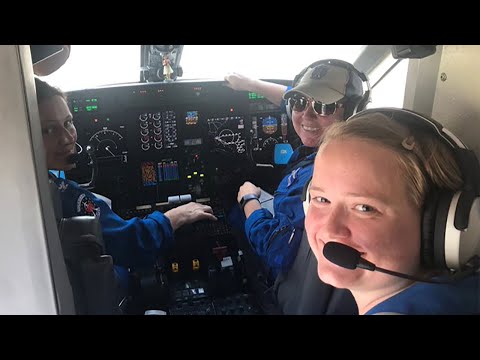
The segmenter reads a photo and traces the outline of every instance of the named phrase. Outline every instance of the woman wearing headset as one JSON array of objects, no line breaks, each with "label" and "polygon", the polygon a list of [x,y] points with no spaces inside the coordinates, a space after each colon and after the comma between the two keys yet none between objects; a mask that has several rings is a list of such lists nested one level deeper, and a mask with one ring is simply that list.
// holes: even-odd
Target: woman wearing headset
[{"label": "woman wearing headset", "polygon": [[363,91],[363,83],[368,79],[350,64],[340,60],[321,60],[313,63],[296,76],[292,88],[285,92],[288,87],[259,80],[254,80],[234,73],[225,77],[228,86],[236,90],[246,90],[258,92],[277,105],[281,104],[282,98],[288,102],[288,111],[291,115],[294,128],[303,144],[295,150],[287,165],[286,174],[274,194],[274,215],[267,210],[262,208],[258,200],[261,192],[260,188],[247,181],[239,188],[237,199],[245,216],[245,234],[256,253],[268,268],[270,281],[274,280],[281,271],[287,272],[293,264],[304,229],[304,216],[302,208],[301,195],[303,187],[312,174],[314,157],[321,135],[334,122],[344,120],[355,111],[359,110],[359,105],[364,107],[369,94]]},{"label": "woman wearing headset", "polygon": [[[309,243],[318,261],[318,274],[321,280],[335,287],[348,289],[352,292],[361,314],[395,313],[400,314],[471,314],[480,312],[479,276],[466,276],[462,280],[451,282],[452,278],[438,276],[450,269],[461,269],[464,275],[474,272],[480,251],[478,236],[479,208],[478,179],[469,179],[468,174],[480,171],[478,162],[475,157],[464,155],[464,149],[458,150],[458,142],[446,140],[440,126],[418,114],[403,109],[371,109],[351,118],[345,122],[332,125],[325,133],[316,157],[313,177],[306,194],[308,207],[305,224]],[[457,222],[467,224],[467,228],[458,228]],[[467,196],[455,197],[463,191]],[[469,260],[471,267],[464,267]],[[381,273],[385,268],[390,274]],[[453,211],[455,206],[462,211]]]},{"label": "woman wearing headset", "polygon": [[[157,253],[163,251],[174,243],[174,231],[186,224],[190,224],[202,220],[217,220],[211,207],[193,202],[179,206],[164,213],[155,211],[144,218],[133,218],[129,220],[124,220],[111,210],[107,203],[73,181],[52,177],[58,187],[61,197],[64,217],[68,217],[84,215],[95,215],[99,216],[108,255],[112,255],[115,264],[127,267],[149,267],[155,263]],[[45,151],[48,169],[69,171],[74,166],[69,160],[70,156],[76,152],[75,146],[77,135],[72,116],[66,101],[66,95],[58,89],[35,77],[35,83]]]}]

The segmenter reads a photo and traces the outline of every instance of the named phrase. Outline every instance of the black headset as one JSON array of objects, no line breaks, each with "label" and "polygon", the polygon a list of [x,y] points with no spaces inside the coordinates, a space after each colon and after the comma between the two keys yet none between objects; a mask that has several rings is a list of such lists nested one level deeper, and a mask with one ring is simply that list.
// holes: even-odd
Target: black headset
[{"label": "black headset", "polygon": [[[344,120],[360,111],[364,110],[371,99],[370,95],[371,91],[370,84],[367,76],[358,70],[351,64],[345,61],[336,59],[323,59],[315,62],[306,67],[298,74],[295,77],[292,84],[292,88],[294,88],[309,69],[322,65],[331,65],[346,69],[349,73],[353,73],[359,77],[365,84],[366,82],[367,89],[362,96],[349,97],[344,105]],[[286,101],[286,112],[290,119],[292,119],[292,110],[289,101]],[[351,82],[351,76],[349,80]]]},{"label": "black headset", "polygon": [[[348,119],[349,121],[358,117],[374,113],[381,113],[410,128],[415,128],[432,133],[450,149],[460,169],[464,183],[463,188],[456,192],[442,190],[432,186],[425,200],[422,217],[421,257],[422,263],[427,269],[444,270],[462,270],[465,264],[473,257],[480,254],[480,164],[474,152],[466,147],[454,134],[437,122],[411,110],[391,108],[378,108],[365,110]],[[309,191],[311,178],[304,187],[302,196],[304,212],[307,213],[310,200]]]}]

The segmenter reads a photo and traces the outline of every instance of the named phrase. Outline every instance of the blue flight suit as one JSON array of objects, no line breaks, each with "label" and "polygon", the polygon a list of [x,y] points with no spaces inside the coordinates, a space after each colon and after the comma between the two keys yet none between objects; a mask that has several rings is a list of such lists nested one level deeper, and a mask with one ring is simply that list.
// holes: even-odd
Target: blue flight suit
[{"label": "blue flight suit", "polygon": [[480,275],[476,274],[454,283],[439,284],[423,283],[419,282],[375,306],[366,313],[366,315],[372,315],[378,313],[394,313],[408,315],[457,315],[480,314]]},{"label": "blue flight suit", "polygon": [[275,214],[263,208],[254,211],[246,221],[244,214],[240,214],[240,207],[234,207],[228,217],[234,227],[244,227],[245,234],[256,253],[268,267],[271,279],[275,279],[281,271],[287,271],[291,268],[298,250],[304,231],[304,222],[305,218],[302,201],[302,194],[304,186],[311,177],[313,173],[314,158],[316,149],[301,146],[294,151],[287,165],[288,173],[282,180],[274,194],[273,207]]},{"label": "blue flight suit", "polygon": [[155,211],[144,218],[133,218],[126,221],[113,212],[107,204],[89,191],[82,188],[75,182],[54,177],[52,180],[56,183],[60,193],[64,218],[83,215],[95,215],[100,217],[100,222],[102,227],[106,253],[112,256],[115,265],[119,265],[128,268],[139,268],[152,266],[155,262],[157,253],[172,246],[174,240],[172,227],[169,219],[162,213]]}]

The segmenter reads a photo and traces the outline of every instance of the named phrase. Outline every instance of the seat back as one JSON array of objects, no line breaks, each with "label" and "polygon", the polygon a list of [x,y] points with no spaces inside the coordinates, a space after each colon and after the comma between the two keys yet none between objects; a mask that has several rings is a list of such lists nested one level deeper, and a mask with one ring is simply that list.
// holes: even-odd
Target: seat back
[{"label": "seat back", "polygon": [[68,218],[63,217],[62,203],[59,190],[53,179],[49,177],[49,182],[55,216],[57,224],[65,262],[74,298],[76,313],[80,315],[93,314],[122,314],[119,305],[125,295],[120,286],[113,264],[111,256],[105,254],[105,247],[103,239],[101,225],[98,217],[92,216],[79,216]]},{"label": "seat back", "polygon": [[49,182],[50,192],[53,204],[54,212],[57,225],[57,227],[63,217],[62,203],[61,200],[60,194],[56,184],[51,177],[53,175],[49,175]]},{"label": "seat back", "polygon": [[59,232],[68,273],[72,286],[77,314],[85,315],[104,314],[120,314],[119,306],[121,294],[115,274],[111,256],[104,254],[104,246],[101,226],[97,217],[93,216],[79,216],[70,218],[62,218],[59,224]]},{"label": "seat back", "polygon": [[306,232],[304,232],[297,255],[291,269],[286,273],[281,273],[276,280],[273,289],[273,293],[280,313],[288,315],[358,315],[358,309],[355,301],[350,291],[343,289],[338,289],[321,281],[318,276],[317,269],[317,261],[308,243]]}]

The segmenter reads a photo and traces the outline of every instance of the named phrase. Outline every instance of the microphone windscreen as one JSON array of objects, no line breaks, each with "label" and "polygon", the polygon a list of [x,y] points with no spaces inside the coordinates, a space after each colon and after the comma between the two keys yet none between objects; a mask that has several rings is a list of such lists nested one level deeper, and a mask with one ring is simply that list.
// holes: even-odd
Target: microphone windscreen
[{"label": "microphone windscreen", "polygon": [[76,153],[74,154],[69,155],[66,159],[67,163],[72,164],[74,164],[78,162],[79,158],[79,154]]},{"label": "microphone windscreen", "polygon": [[86,151],[91,157],[95,152],[95,148],[91,145],[87,145],[86,147]]},{"label": "microphone windscreen", "polygon": [[346,245],[340,243],[334,242],[327,242],[324,246],[323,251],[323,255],[331,262],[339,266],[349,269],[356,269],[360,259],[360,253],[356,250]]}]

